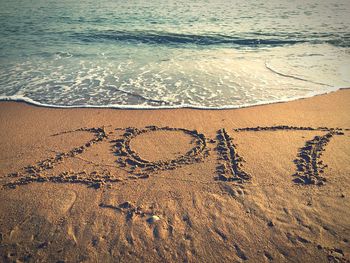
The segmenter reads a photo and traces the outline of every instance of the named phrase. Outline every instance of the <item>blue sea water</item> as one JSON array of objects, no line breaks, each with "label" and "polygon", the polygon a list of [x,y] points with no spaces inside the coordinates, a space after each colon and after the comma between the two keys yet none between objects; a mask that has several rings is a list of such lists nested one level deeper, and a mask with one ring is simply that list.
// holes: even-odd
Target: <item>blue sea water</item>
[{"label": "blue sea water", "polygon": [[0,0],[0,99],[23,100],[41,105],[65,107],[80,107],[84,106],[138,108],[186,107],[207,108],[233,108],[288,100],[315,95],[350,86],[350,0],[212,0],[174,1],[156,0],[150,1],[92,0],[64,0],[60,1],[44,0]]}]

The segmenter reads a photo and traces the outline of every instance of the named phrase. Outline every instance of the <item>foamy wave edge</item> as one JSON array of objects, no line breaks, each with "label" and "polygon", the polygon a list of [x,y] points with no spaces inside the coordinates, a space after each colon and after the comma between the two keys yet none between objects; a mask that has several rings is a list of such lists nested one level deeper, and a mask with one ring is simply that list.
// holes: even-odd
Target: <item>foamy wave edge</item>
[{"label": "foamy wave edge", "polygon": [[229,105],[217,107],[201,106],[185,104],[181,105],[167,106],[127,105],[110,104],[106,105],[55,105],[51,104],[41,103],[32,99],[21,95],[7,96],[0,96],[0,102],[3,101],[24,102],[33,105],[41,107],[56,108],[66,109],[81,108],[105,108],[116,109],[147,110],[170,109],[179,109],[186,108],[190,109],[209,110],[217,110],[234,109],[251,107],[265,105],[287,102],[302,99],[310,98],[316,96],[327,94],[341,90],[346,89],[350,89],[350,87],[331,87],[330,89],[324,92],[312,92],[305,96],[299,96],[287,99],[276,100],[257,102],[259,103],[236,105]]}]

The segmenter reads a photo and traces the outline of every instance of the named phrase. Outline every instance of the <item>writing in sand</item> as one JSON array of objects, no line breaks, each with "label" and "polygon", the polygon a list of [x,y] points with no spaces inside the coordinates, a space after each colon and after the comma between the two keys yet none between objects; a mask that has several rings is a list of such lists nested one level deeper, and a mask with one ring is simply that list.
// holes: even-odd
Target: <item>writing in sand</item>
[{"label": "writing in sand", "polygon": [[[55,157],[50,157],[25,167],[19,171],[9,174],[13,181],[5,183],[4,187],[13,188],[18,186],[36,182],[71,183],[80,183],[97,189],[118,182],[125,180],[145,179],[164,170],[174,170],[180,167],[202,162],[214,151],[217,156],[216,174],[212,180],[230,182],[241,184],[249,182],[253,176],[244,170],[244,158],[239,153],[231,134],[237,136],[244,132],[267,132],[314,131],[318,133],[313,139],[305,141],[304,145],[300,147],[293,161],[296,167],[295,172],[291,177],[294,183],[305,185],[315,185],[320,186],[325,184],[327,179],[324,175],[324,170],[327,166],[321,159],[322,153],[333,137],[342,135],[349,129],[321,127],[316,128],[310,127],[300,127],[279,125],[267,127],[249,127],[232,129],[231,133],[223,128],[218,130],[215,138],[209,138],[196,130],[180,128],[149,126],[141,129],[132,127],[124,128],[117,128],[112,132],[107,133],[105,127],[91,128],[81,128],[52,135],[57,136],[79,132],[91,133],[94,137],[82,145],[65,152],[57,152]],[[136,151],[131,147],[132,141],[145,134],[158,133],[181,133],[192,139],[188,142],[194,147],[182,153],[178,153],[176,157],[156,160],[149,160]],[[112,153],[116,158],[115,167],[127,172],[129,176],[124,179],[118,177],[106,170],[101,172],[95,171],[62,171],[57,174],[49,174],[48,171],[52,171],[54,167],[71,158],[77,158],[87,151],[93,151],[95,146],[106,142],[112,146]],[[118,137],[114,138],[116,133],[120,133]],[[90,160],[91,165],[95,163]]]}]

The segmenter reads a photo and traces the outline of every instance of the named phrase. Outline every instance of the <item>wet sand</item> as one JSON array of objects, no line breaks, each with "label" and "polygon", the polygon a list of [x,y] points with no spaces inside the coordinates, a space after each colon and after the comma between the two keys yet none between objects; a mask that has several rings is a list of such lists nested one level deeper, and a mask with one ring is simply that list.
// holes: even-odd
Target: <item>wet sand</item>
[{"label": "wet sand", "polygon": [[145,262],[350,262],[350,90],[346,89],[329,94],[291,102],[229,110],[201,110],[187,109],[165,110],[52,109],[15,102],[0,102],[0,184],[0,261],[11,262]]}]

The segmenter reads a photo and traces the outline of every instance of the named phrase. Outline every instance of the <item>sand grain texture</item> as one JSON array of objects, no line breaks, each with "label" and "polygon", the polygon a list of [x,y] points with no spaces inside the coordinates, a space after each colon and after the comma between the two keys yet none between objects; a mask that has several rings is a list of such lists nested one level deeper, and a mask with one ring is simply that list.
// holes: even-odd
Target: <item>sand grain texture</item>
[{"label": "sand grain texture", "polygon": [[350,156],[350,90],[341,90],[334,93],[291,102],[232,110],[193,110],[189,109],[165,110],[65,109],[51,109],[31,106],[23,103],[0,102],[0,184],[0,257],[3,262],[129,262],[348,262],[350,258]]}]

